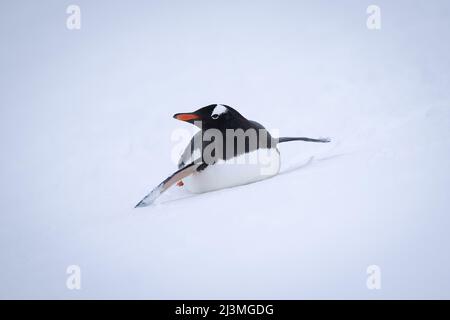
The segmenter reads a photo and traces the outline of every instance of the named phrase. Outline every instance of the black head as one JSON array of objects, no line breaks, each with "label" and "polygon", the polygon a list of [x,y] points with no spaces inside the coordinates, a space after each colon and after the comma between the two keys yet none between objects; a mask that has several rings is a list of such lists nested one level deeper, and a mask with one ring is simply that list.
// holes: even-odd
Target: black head
[{"label": "black head", "polygon": [[220,104],[211,104],[195,111],[190,113],[178,113],[173,116],[176,119],[183,121],[188,122],[195,125],[200,126],[204,129],[211,128],[232,128],[237,127],[240,122],[246,120],[241,114],[234,109],[226,105]]}]

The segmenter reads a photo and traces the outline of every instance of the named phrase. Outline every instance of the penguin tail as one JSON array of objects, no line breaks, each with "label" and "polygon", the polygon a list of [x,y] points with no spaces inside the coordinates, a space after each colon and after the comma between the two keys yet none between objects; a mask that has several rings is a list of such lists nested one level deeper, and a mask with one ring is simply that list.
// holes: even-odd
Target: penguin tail
[{"label": "penguin tail", "polygon": [[323,138],[315,139],[304,137],[281,137],[279,138],[278,139],[278,143],[288,142],[293,141],[301,141],[312,142],[323,143],[327,143],[331,141],[331,139],[327,138]]}]

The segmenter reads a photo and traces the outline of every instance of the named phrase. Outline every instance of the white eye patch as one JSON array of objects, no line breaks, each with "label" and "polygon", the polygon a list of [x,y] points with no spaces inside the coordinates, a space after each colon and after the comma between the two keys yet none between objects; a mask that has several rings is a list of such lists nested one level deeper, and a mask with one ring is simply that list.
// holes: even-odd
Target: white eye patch
[{"label": "white eye patch", "polygon": [[228,110],[224,105],[218,104],[217,104],[212,113],[211,117],[214,119],[218,119],[220,115],[228,111]]}]

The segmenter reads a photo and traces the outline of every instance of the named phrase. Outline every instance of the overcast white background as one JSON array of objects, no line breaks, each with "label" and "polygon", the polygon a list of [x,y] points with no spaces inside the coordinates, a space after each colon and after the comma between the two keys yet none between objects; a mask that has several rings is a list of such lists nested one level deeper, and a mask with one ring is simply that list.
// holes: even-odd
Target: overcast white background
[{"label": "overcast white background", "polygon": [[[196,298],[297,299],[320,298],[450,298],[449,198],[450,176],[450,1],[51,1],[2,1],[0,5],[0,298]],[[326,145],[295,143],[281,145],[282,175],[255,184],[194,196],[178,189],[170,190],[155,206],[137,210],[132,206],[176,168],[171,160],[172,130],[190,127],[171,118],[175,112],[191,111],[210,103],[224,103],[235,107],[246,117],[278,130],[282,136],[329,136],[334,141]],[[81,266],[82,290],[66,289],[66,267],[73,264]],[[66,7],[74,3],[81,7],[81,30],[66,29]],[[381,30],[366,29],[366,7],[372,3],[381,7]],[[374,264],[381,267],[382,290],[368,290],[366,268]]]}]

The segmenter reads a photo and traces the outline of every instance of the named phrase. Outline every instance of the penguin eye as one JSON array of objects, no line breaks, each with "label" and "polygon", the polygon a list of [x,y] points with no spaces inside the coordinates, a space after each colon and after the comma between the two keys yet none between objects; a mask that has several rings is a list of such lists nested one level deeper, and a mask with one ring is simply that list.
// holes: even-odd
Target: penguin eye
[{"label": "penguin eye", "polygon": [[210,117],[212,117],[212,119],[218,119],[219,118],[219,114],[214,114]]}]

